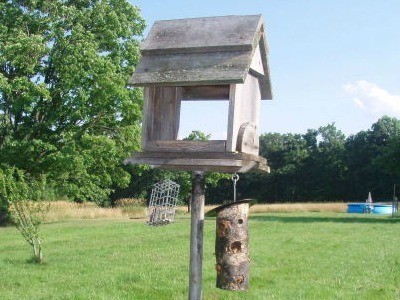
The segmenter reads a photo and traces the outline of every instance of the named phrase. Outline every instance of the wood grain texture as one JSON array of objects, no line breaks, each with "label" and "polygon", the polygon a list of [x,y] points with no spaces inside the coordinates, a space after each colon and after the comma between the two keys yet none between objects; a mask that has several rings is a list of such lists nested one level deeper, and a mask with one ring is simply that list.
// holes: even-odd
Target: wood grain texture
[{"label": "wood grain texture", "polygon": [[145,56],[142,57],[139,65],[132,76],[130,81],[130,85],[137,86],[155,85],[172,86],[217,85],[235,83],[243,83],[248,71],[249,58],[251,55],[251,51],[235,51],[208,53],[174,54],[165,55]]},{"label": "wood grain texture", "polygon": [[142,136],[142,148],[146,150],[148,142],[155,140],[173,140],[177,138],[179,128],[180,110],[180,102],[178,99],[181,95],[181,88],[177,87],[157,87],[154,86],[150,87],[146,87],[145,90],[144,112]]},{"label": "wood grain texture", "polygon": [[192,100],[190,101],[199,100],[229,100],[229,85],[206,85],[204,86],[188,86],[182,87],[182,96],[181,100]]},{"label": "wood grain texture", "polygon": [[238,153],[208,153],[200,152],[196,153],[192,152],[137,152],[132,153],[131,157],[125,160],[124,164],[146,164],[165,169],[173,170],[196,171],[214,171],[231,173],[238,172],[244,173],[249,171],[254,172],[270,172],[265,158],[248,154]]},{"label": "wood grain texture", "polygon": [[260,51],[260,47],[258,44],[253,54],[250,66],[250,69],[254,71],[260,77],[264,76],[265,74],[265,73],[262,56]]},{"label": "wood grain texture", "polygon": [[162,152],[166,151],[177,152],[226,152],[226,140],[198,141],[174,140],[167,141],[159,140],[155,141],[148,141],[145,150],[150,151],[157,151]]},{"label": "wood grain texture", "polygon": [[190,242],[190,254],[189,277],[189,300],[202,300],[202,276],[203,254],[203,243],[204,221],[205,190],[205,180],[203,172],[195,171],[192,175],[192,185],[191,210]]},{"label": "wood grain texture", "polygon": [[153,54],[206,52],[215,51],[251,50],[254,43],[255,34],[260,28],[262,23],[262,19],[261,15],[251,15],[247,16],[232,16],[212,17],[157,21],[155,22],[142,46],[142,51],[143,55]]},{"label": "wood grain texture", "polygon": [[242,124],[239,129],[238,134],[236,149],[239,152],[247,153],[255,155],[258,155],[259,151],[259,139],[258,132],[256,124],[249,122],[245,122],[247,123]]},{"label": "wood grain texture", "polygon": [[[256,130],[255,135],[258,139],[259,132],[258,134],[259,115],[260,103],[261,98],[259,84],[259,80],[255,77],[249,74],[244,84],[239,84],[231,85],[230,98],[228,122],[228,129],[227,134],[228,138],[227,143],[227,150],[232,152],[237,151],[237,141],[240,127],[244,124],[249,122],[256,125],[255,130]],[[259,154],[252,151],[251,149],[250,154]],[[240,150],[246,152],[246,147]]]}]

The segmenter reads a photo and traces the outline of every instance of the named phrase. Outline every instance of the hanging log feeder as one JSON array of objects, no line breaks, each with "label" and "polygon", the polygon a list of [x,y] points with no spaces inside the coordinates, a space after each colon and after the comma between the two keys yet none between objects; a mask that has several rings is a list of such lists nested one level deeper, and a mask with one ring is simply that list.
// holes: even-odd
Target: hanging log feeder
[{"label": "hanging log feeder", "polygon": [[249,240],[248,219],[249,207],[255,202],[252,200],[242,200],[234,203],[220,206],[206,214],[209,216],[216,216],[216,239],[215,243],[216,269],[217,276],[216,287],[227,290],[247,290],[249,287],[249,270],[250,266],[249,249]]}]

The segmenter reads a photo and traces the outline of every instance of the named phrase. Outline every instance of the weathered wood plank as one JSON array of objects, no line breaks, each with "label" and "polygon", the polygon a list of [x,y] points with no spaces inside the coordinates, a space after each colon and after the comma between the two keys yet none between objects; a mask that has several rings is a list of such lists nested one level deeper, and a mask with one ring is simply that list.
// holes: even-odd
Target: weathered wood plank
[{"label": "weathered wood plank", "polygon": [[[232,173],[230,174],[236,173],[257,172],[267,172],[264,170],[258,169],[257,167],[253,166],[231,167],[233,166],[218,166],[220,167],[212,166],[196,166],[197,170],[200,171],[207,172],[211,172]],[[152,165],[160,169],[171,171],[187,171],[189,172],[194,171],[194,167],[183,165],[185,166],[169,165],[161,165],[163,166]]]},{"label": "weathered wood plank", "polygon": [[137,164],[147,164],[159,167],[163,169],[193,171],[197,170],[202,171],[215,171],[232,173],[237,172],[246,172],[250,171],[259,172],[269,172],[269,168],[265,159],[261,157],[248,154],[241,154],[233,153],[229,154],[219,153],[204,153],[200,152],[196,153],[164,152],[137,152],[132,154],[131,158],[125,160],[126,165],[130,163]]},{"label": "weathered wood plank", "polygon": [[260,47],[258,44],[253,54],[250,66],[250,68],[262,76],[265,75],[264,71],[265,72],[262,58],[261,57]]},{"label": "weathered wood plank", "polygon": [[234,123],[235,117],[237,113],[237,109],[235,108],[236,104],[236,97],[237,97],[236,92],[237,88],[236,85],[238,84],[231,84],[230,87],[229,98],[228,119],[227,140],[227,144],[226,146],[227,152],[235,152],[236,150],[236,138],[234,135]]},{"label": "weathered wood plank", "polygon": [[264,26],[262,26],[262,28],[261,37],[259,41],[259,45],[264,72],[264,76],[259,78],[260,81],[261,99],[266,100],[270,100],[273,98],[272,91],[269,65],[267,57],[268,51],[265,34],[264,31]]},{"label": "weathered wood plank", "polygon": [[179,128],[180,106],[180,101],[178,100],[180,87],[157,87],[153,86],[145,89],[144,116],[146,116],[143,120],[143,143],[142,145],[143,149],[147,149],[147,144],[153,140],[172,140],[177,138]]},{"label": "weathered wood plank", "polygon": [[192,100],[190,101],[197,100],[229,100],[229,85],[206,85],[204,86],[190,86],[182,87],[182,95],[181,100]]},{"label": "weathered wood plank", "polygon": [[249,154],[258,155],[259,151],[259,139],[258,132],[256,124],[250,122],[246,122],[241,125],[238,132],[237,143],[236,148],[238,152],[249,153]]},{"label": "weathered wood plank", "polygon": [[195,171],[195,170],[207,172],[237,173],[258,172],[268,172],[268,170],[257,164],[253,163],[244,164],[240,166],[228,166],[220,165],[222,166],[209,165],[201,164],[201,163],[194,165],[183,164],[185,165],[167,164],[163,164],[161,165],[153,163],[144,162],[140,162],[140,164],[147,164],[154,167],[161,169],[173,171]]},{"label": "weathered wood plank", "polygon": [[[237,149],[237,142],[239,131],[242,125],[249,122],[255,124],[255,131],[254,136],[258,138],[259,110],[261,97],[259,85],[259,80],[255,77],[249,74],[244,84],[240,84],[232,85],[230,96],[229,121],[228,132],[227,151],[239,151],[246,152],[246,149]],[[249,149],[249,153],[257,155],[258,153],[258,142],[254,142],[255,147],[253,149]]]},{"label": "weathered wood plank", "polygon": [[151,96],[152,94],[150,90],[154,88],[155,87],[144,87],[143,94],[144,98],[143,103],[142,126],[142,146],[144,149],[147,143],[147,142],[151,137],[152,128],[153,120],[154,115],[150,113],[151,111],[150,107],[152,106],[152,100]]},{"label": "weathered wood plank", "polygon": [[175,140],[158,140],[154,141],[148,141],[146,146],[146,150],[151,151],[157,151],[186,152],[225,152],[226,142],[225,140],[200,141]]},{"label": "weathered wood plank", "polygon": [[165,20],[155,22],[142,46],[142,51],[143,55],[152,54],[179,53],[185,53],[197,51],[203,52],[218,51],[248,50],[252,49],[256,32],[259,30],[262,23],[262,19],[261,15],[251,15],[247,16],[229,16],[181,19],[177,20]]},{"label": "weathered wood plank", "polygon": [[194,171],[192,175],[192,186],[191,209],[190,241],[190,255],[189,278],[189,300],[202,300],[202,276],[203,254],[203,242],[204,220],[205,190],[205,185],[204,172]]},{"label": "weathered wood plank", "polygon": [[174,158],[191,158],[206,159],[210,158],[219,159],[248,160],[253,161],[264,163],[266,164],[267,160],[263,157],[250,154],[229,152],[224,153],[218,152],[192,152],[194,153],[188,152],[135,152],[130,155],[133,157],[140,157],[147,158],[145,157],[161,158],[165,158],[169,159]]},{"label": "weathered wood plank", "polygon": [[160,85],[182,86],[191,85],[217,85],[235,83],[243,83],[248,71],[249,58],[251,55],[251,51],[242,51],[216,52],[211,55],[207,53],[179,54],[167,55],[143,56],[138,67],[132,76],[130,82],[133,86]]}]

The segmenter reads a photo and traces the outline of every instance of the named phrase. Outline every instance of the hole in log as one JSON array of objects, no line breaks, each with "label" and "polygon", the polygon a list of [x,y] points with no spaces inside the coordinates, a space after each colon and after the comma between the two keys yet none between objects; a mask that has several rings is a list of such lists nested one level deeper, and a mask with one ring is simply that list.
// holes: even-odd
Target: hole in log
[{"label": "hole in log", "polygon": [[232,253],[237,253],[241,251],[241,245],[242,243],[240,241],[236,241],[231,244],[231,249]]},{"label": "hole in log", "polygon": [[230,222],[224,220],[217,224],[217,233],[219,237],[223,237],[227,235],[228,235],[229,231],[231,226],[230,227]]},{"label": "hole in log", "polygon": [[239,219],[238,222],[238,224],[243,224],[243,219]]},{"label": "hole in log", "polygon": [[235,280],[237,284],[239,284],[243,283],[244,279],[244,276],[242,275],[240,275],[236,277]]},{"label": "hole in log", "polygon": [[217,265],[215,266],[217,274],[220,274],[222,269],[222,268],[219,264],[215,264]]}]

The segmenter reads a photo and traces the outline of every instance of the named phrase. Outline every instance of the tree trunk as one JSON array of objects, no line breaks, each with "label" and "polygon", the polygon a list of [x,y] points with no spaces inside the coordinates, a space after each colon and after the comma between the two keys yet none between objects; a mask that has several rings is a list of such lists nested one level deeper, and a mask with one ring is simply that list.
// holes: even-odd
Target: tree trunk
[{"label": "tree trunk", "polygon": [[4,211],[1,207],[0,210],[0,226],[3,226],[7,224],[8,222],[8,217],[7,212],[4,208]]},{"label": "tree trunk", "polygon": [[43,254],[42,247],[40,239],[35,241],[34,240],[33,247],[34,255],[34,259],[36,263],[42,263],[43,259]]},{"label": "tree trunk", "polygon": [[249,266],[250,262],[249,257],[248,219],[249,203],[236,202],[232,204],[224,206],[217,214],[216,225],[216,242],[215,246],[217,279],[216,287],[227,290],[247,290],[249,287]]}]

